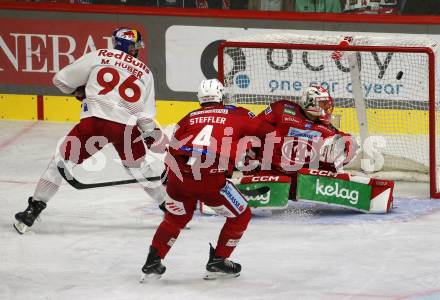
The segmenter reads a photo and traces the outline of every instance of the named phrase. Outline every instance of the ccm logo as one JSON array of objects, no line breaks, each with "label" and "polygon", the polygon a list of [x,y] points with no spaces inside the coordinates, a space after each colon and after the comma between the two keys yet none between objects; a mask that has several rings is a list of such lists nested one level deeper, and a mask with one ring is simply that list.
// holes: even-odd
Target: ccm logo
[{"label": "ccm logo", "polygon": [[211,174],[220,173],[225,173],[226,171],[226,169],[211,169],[210,172]]},{"label": "ccm logo", "polygon": [[277,181],[279,180],[279,176],[254,176],[251,181],[254,182],[264,182],[273,181]]},{"label": "ccm logo", "polygon": [[329,176],[327,177],[337,177],[337,173],[336,173],[329,171],[324,170],[310,169],[309,172],[310,175]]}]

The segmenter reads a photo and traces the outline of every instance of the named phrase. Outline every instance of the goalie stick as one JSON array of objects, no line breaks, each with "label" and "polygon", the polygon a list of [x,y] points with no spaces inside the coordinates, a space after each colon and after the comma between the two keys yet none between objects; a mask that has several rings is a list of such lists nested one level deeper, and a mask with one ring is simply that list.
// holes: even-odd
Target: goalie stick
[{"label": "goalie stick", "polygon": [[95,188],[112,186],[129,184],[141,182],[152,181],[156,181],[160,180],[166,176],[166,172],[165,169],[160,176],[149,177],[140,179],[131,179],[127,180],[113,181],[93,183],[83,183],[77,180],[71,173],[66,166],[63,161],[59,161],[57,165],[58,170],[61,175],[70,185],[76,189],[88,189]]},{"label": "goalie stick", "polygon": [[266,186],[262,186],[264,187],[261,187],[254,189],[251,190],[239,189],[240,191],[244,196],[255,197],[257,196],[267,194],[265,193],[269,192],[270,188]]}]

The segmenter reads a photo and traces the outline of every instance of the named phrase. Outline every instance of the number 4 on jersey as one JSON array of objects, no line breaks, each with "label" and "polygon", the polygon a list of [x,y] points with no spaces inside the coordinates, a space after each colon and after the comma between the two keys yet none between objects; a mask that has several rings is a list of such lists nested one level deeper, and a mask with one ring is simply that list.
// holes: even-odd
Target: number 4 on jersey
[{"label": "number 4 on jersey", "polygon": [[202,146],[209,146],[211,141],[211,137],[213,128],[213,125],[207,125],[202,128],[202,129],[197,135],[194,139],[192,143],[193,145]]},{"label": "number 4 on jersey", "polygon": [[[202,129],[195,137],[192,142],[193,145],[200,146],[209,146],[211,141],[211,137],[213,128],[213,125],[205,125]],[[196,159],[195,157],[190,157],[187,163],[188,165],[192,165],[195,163]]]}]

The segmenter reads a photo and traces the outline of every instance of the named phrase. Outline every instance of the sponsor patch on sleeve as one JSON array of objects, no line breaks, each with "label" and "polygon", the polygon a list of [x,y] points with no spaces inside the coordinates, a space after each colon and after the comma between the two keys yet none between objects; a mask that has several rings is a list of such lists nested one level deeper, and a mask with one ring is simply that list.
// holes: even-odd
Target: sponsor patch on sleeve
[{"label": "sponsor patch on sleeve", "polygon": [[272,111],[272,110],[271,106],[268,106],[264,111],[265,114],[267,115],[271,113]]}]

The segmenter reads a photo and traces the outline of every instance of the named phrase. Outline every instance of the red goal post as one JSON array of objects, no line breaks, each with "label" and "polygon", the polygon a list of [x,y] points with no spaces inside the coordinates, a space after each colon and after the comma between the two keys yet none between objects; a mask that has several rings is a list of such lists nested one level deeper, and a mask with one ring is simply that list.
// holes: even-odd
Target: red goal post
[{"label": "red goal post", "polygon": [[[246,38],[241,41],[224,41],[218,48],[218,77],[224,84],[228,99],[239,105],[264,105],[277,100],[287,98],[294,101],[298,99],[304,87],[312,83],[325,83],[336,102],[335,113],[341,116],[341,130],[351,133],[359,137],[363,145],[380,136],[386,145],[381,149],[384,162],[377,167],[375,154],[365,156],[369,150],[365,148],[357,162],[350,167],[355,170],[365,169],[362,158],[373,159],[373,168],[368,170],[372,176],[387,178],[430,182],[430,194],[432,198],[440,198],[439,170],[440,152],[440,137],[438,136],[440,116],[440,105],[437,100],[436,79],[436,48],[433,42],[426,40],[397,42],[393,39],[393,45],[386,45],[390,42],[387,38],[354,37],[350,45],[339,44],[343,37],[314,37],[294,36],[279,38],[266,35]],[[343,56],[335,59],[335,53]]]}]

